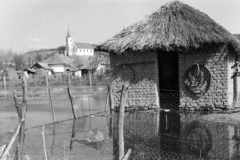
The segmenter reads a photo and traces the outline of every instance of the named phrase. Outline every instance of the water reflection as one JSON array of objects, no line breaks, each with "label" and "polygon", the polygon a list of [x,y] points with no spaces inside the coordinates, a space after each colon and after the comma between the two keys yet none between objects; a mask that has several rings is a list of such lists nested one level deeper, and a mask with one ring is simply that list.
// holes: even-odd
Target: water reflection
[{"label": "water reflection", "polygon": [[[221,122],[217,122],[206,120],[206,116],[213,116],[199,113],[191,114],[180,113],[172,111],[168,112],[160,111],[162,112],[144,112],[126,113],[125,117],[124,128],[125,152],[130,148],[132,151],[130,158],[134,160],[167,159],[175,160],[184,159],[197,159],[201,160],[222,159],[236,160],[240,158],[240,126],[236,124],[228,124]],[[118,129],[117,131],[118,116],[117,112],[111,115],[105,116],[99,115],[84,117],[71,121],[60,123],[46,127],[46,132],[47,147],[51,152],[50,156],[54,157],[61,156],[59,153],[67,152],[69,155],[80,156],[84,159],[118,159]],[[30,129],[26,131],[26,140],[25,144],[28,151],[33,154],[42,154],[42,145],[36,145],[41,143],[40,129]]]},{"label": "water reflection", "polygon": [[180,124],[180,115],[176,112],[169,112],[161,111],[160,114],[160,125],[159,136],[161,144],[160,143],[161,149],[159,150],[165,151],[177,153],[180,153],[181,149],[180,140],[180,135],[181,131]]}]

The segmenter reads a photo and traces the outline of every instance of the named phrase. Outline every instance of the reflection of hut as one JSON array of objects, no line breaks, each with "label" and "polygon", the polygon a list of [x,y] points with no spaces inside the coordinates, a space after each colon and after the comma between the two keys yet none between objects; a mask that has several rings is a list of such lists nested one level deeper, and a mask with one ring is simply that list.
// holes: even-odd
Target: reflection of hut
[{"label": "reflection of hut", "polygon": [[199,118],[192,118],[195,116],[192,114],[188,115],[182,115],[185,119],[181,123],[181,153],[189,156],[196,157],[193,159],[229,159],[233,160],[235,159],[239,159],[239,142],[234,138],[238,136],[238,134],[236,131],[240,128],[236,125],[227,124],[224,122],[213,122],[202,120]]},{"label": "reflection of hut", "polygon": [[[160,158],[159,152],[160,153],[161,152],[160,148],[161,144],[161,140],[158,134],[159,134],[160,129],[159,112],[127,112],[124,119],[124,145],[126,149],[131,148],[132,150],[131,157],[134,159],[139,159],[137,160],[146,159],[156,159]],[[118,114],[116,114],[111,117],[111,126],[113,138],[113,146],[114,156],[117,156],[118,154]]]},{"label": "reflection of hut", "polygon": [[233,89],[233,80],[231,77],[233,74],[231,67],[236,61],[237,53],[240,49],[238,41],[225,29],[205,14],[187,5],[177,1],[174,1],[163,6],[158,10],[153,13],[142,20],[124,29],[118,34],[98,46],[98,50],[108,51],[110,54],[110,61],[112,68],[113,79],[112,84],[114,98],[113,106],[119,106],[121,85],[125,82],[130,80],[131,84],[128,93],[127,107],[131,107],[135,108],[142,107],[148,108],[171,107],[163,105],[162,100],[167,99],[168,102],[175,101],[171,96],[172,92],[180,93],[182,96],[175,96],[181,107],[193,107],[197,109],[208,106],[214,108],[226,108],[232,106],[237,93]]}]

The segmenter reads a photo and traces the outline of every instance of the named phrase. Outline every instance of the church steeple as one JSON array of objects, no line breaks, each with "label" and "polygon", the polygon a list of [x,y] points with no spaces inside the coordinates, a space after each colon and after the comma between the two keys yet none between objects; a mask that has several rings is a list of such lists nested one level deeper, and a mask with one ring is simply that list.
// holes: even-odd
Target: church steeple
[{"label": "church steeple", "polygon": [[66,38],[66,55],[68,56],[73,55],[74,49],[73,39],[70,34],[69,26],[68,25],[68,30]]},{"label": "church steeple", "polygon": [[71,37],[70,33],[69,26],[68,27],[67,37]]}]

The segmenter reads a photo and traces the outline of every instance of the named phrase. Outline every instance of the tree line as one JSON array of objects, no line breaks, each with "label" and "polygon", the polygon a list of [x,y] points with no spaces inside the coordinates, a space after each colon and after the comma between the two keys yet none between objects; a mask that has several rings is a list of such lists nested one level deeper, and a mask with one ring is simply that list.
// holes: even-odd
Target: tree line
[{"label": "tree line", "polygon": [[[55,54],[64,54],[65,50],[65,46],[60,46],[60,47],[49,49],[45,49],[33,50],[26,53],[17,52],[13,51],[10,49],[6,50],[0,49],[0,70],[4,70],[6,68],[13,68],[18,71],[27,68],[31,68],[35,63],[40,62],[54,55]],[[109,55],[108,53],[99,51],[95,51],[94,53],[95,57],[109,57]],[[76,65],[77,68],[78,66],[79,57],[75,56],[76,57],[71,57]]]},{"label": "tree line", "polygon": [[12,51],[11,49],[6,50],[0,49],[0,70],[4,70],[6,68],[13,68],[16,70],[24,70],[22,69],[33,67],[31,66],[37,62],[40,62],[48,58],[53,55],[54,55],[55,52],[50,52],[46,54],[42,54],[41,52],[35,51],[34,50],[34,54],[27,54],[19,52]]}]

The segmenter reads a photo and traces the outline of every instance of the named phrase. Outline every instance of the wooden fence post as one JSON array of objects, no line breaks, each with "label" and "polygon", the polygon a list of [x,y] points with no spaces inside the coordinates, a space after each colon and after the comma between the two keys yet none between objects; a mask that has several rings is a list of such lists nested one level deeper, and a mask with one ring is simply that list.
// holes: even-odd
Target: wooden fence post
[{"label": "wooden fence post", "polygon": [[22,107],[21,109],[18,103],[18,98],[16,92],[17,91],[13,91],[13,96],[15,104],[15,107],[17,111],[19,119],[20,122],[22,118]]},{"label": "wooden fence post", "polygon": [[122,159],[123,160],[128,160],[129,157],[131,153],[131,149],[128,149],[128,150],[126,154]]},{"label": "wooden fence post", "polygon": [[[238,73],[235,73],[233,76],[233,88],[234,86],[233,91],[234,95],[233,96],[233,107],[236,107],[238,100]],[[238,68],[236,69],[235,70],[235,71],[240,72],[239,69],[239,62],[240,56],[236,55],[235,58],[235,68]]]},{"label": "wooden fence post", "polygon": [[76,119],[75,111],[74,108],[74,104],[75,106],[74,100],[69,87],[67,88],[69,97],[71,104],[71,106],[73,114],[74,119]]},{"label": "wooden fence post", "polygon": [[11,138],[11,139],[7,145],[5,149],[0,158],[0,160],[6,160],[7,155],[9,154],[9,150],[10,150],[16,138],[17,137],[21,127],[22,123],[21,120],[18,124],[16,129],[12,137]]},{"label": "wooden fence post", "polygon": [[3,76],[3,85],[5,91],[6,89],[6,78],[4,74]]},{"label": "wooden fence post", "polygon": [[48,91],[51,105],[52,114],[54,123],[56,122],[54,108],[52,103],[52,99],[51,94],[49,87],[48,86]]},{"label": "wooden fence post", "polygon": [[76,123],[75,118],[73,121],[72,132],[70,143],[70,148],[68,149],[72,150],[73,139],[75,138],[75,125]]},{"label": "wooden fence post", "polygon": [[24,73],[23,75],[22,73],[22,83],[23,97],[22,111],[21,109],[22,116],[20,118],[19,116],[21,123],[22,121],[22,125],[20,129],[19,141],[18,156],[18,160],[22,160],[23,148],[25,136],[24,133],[25,125],[25,121],[26,115],[25,115],[27,108],[27,97],[26,99],[27,93],[27,78]]},{"label": "wooden fence post", "polygon": [[106,101],[105,108],[105,112],[107,112],[109,107],[110,107],[109,98],[110,100],[110,88],[108,84],[107,88],[107,92]]},{"label": "wooden fence post", "polygon": [[92,91],[92,81],[91,74],[91,70],[88,70],[89,79],[90,91]]},{"label": "wooden fence post", "polygon": [[70,71],[67,72],[68,76],[68,86],[72,85],[71,84],[70,73]]},{"label": "wooden fence post", "polygon": [[51,151],[51,155],[53,155],[54,144],[55,134],[55,122],[53,125],[53,133],[52,144]]},{"label": "wooden fence post", "polygon": [[46,86],[48,87],[49,86],[48,75],[47,74],[45,75],[46,81]]},{"label": "wooden fence post", "polygon": [[45,139],[45,134],[44,125],[42,125],[42,132],[41,132],[43,140],[43,146],[45,158],[45,160],[48,160],[46,148]]},{"label": "wooden fence post", "polygon": [[109,88],[109,95],[110,105],[110,109],[113,110],[114,110],[113,101],[112,87],[110,83]]},{"label": "wooden fence post", "polygon": [[127,91],[130,84],[131,83],[125,83],[122,87],[122,89],[120,105],[119,117],[118,124],[118,135],[119,151],[119,160],[123,160],[122,159],[124,156],[124,118],[126,102],[127,95]]}]

